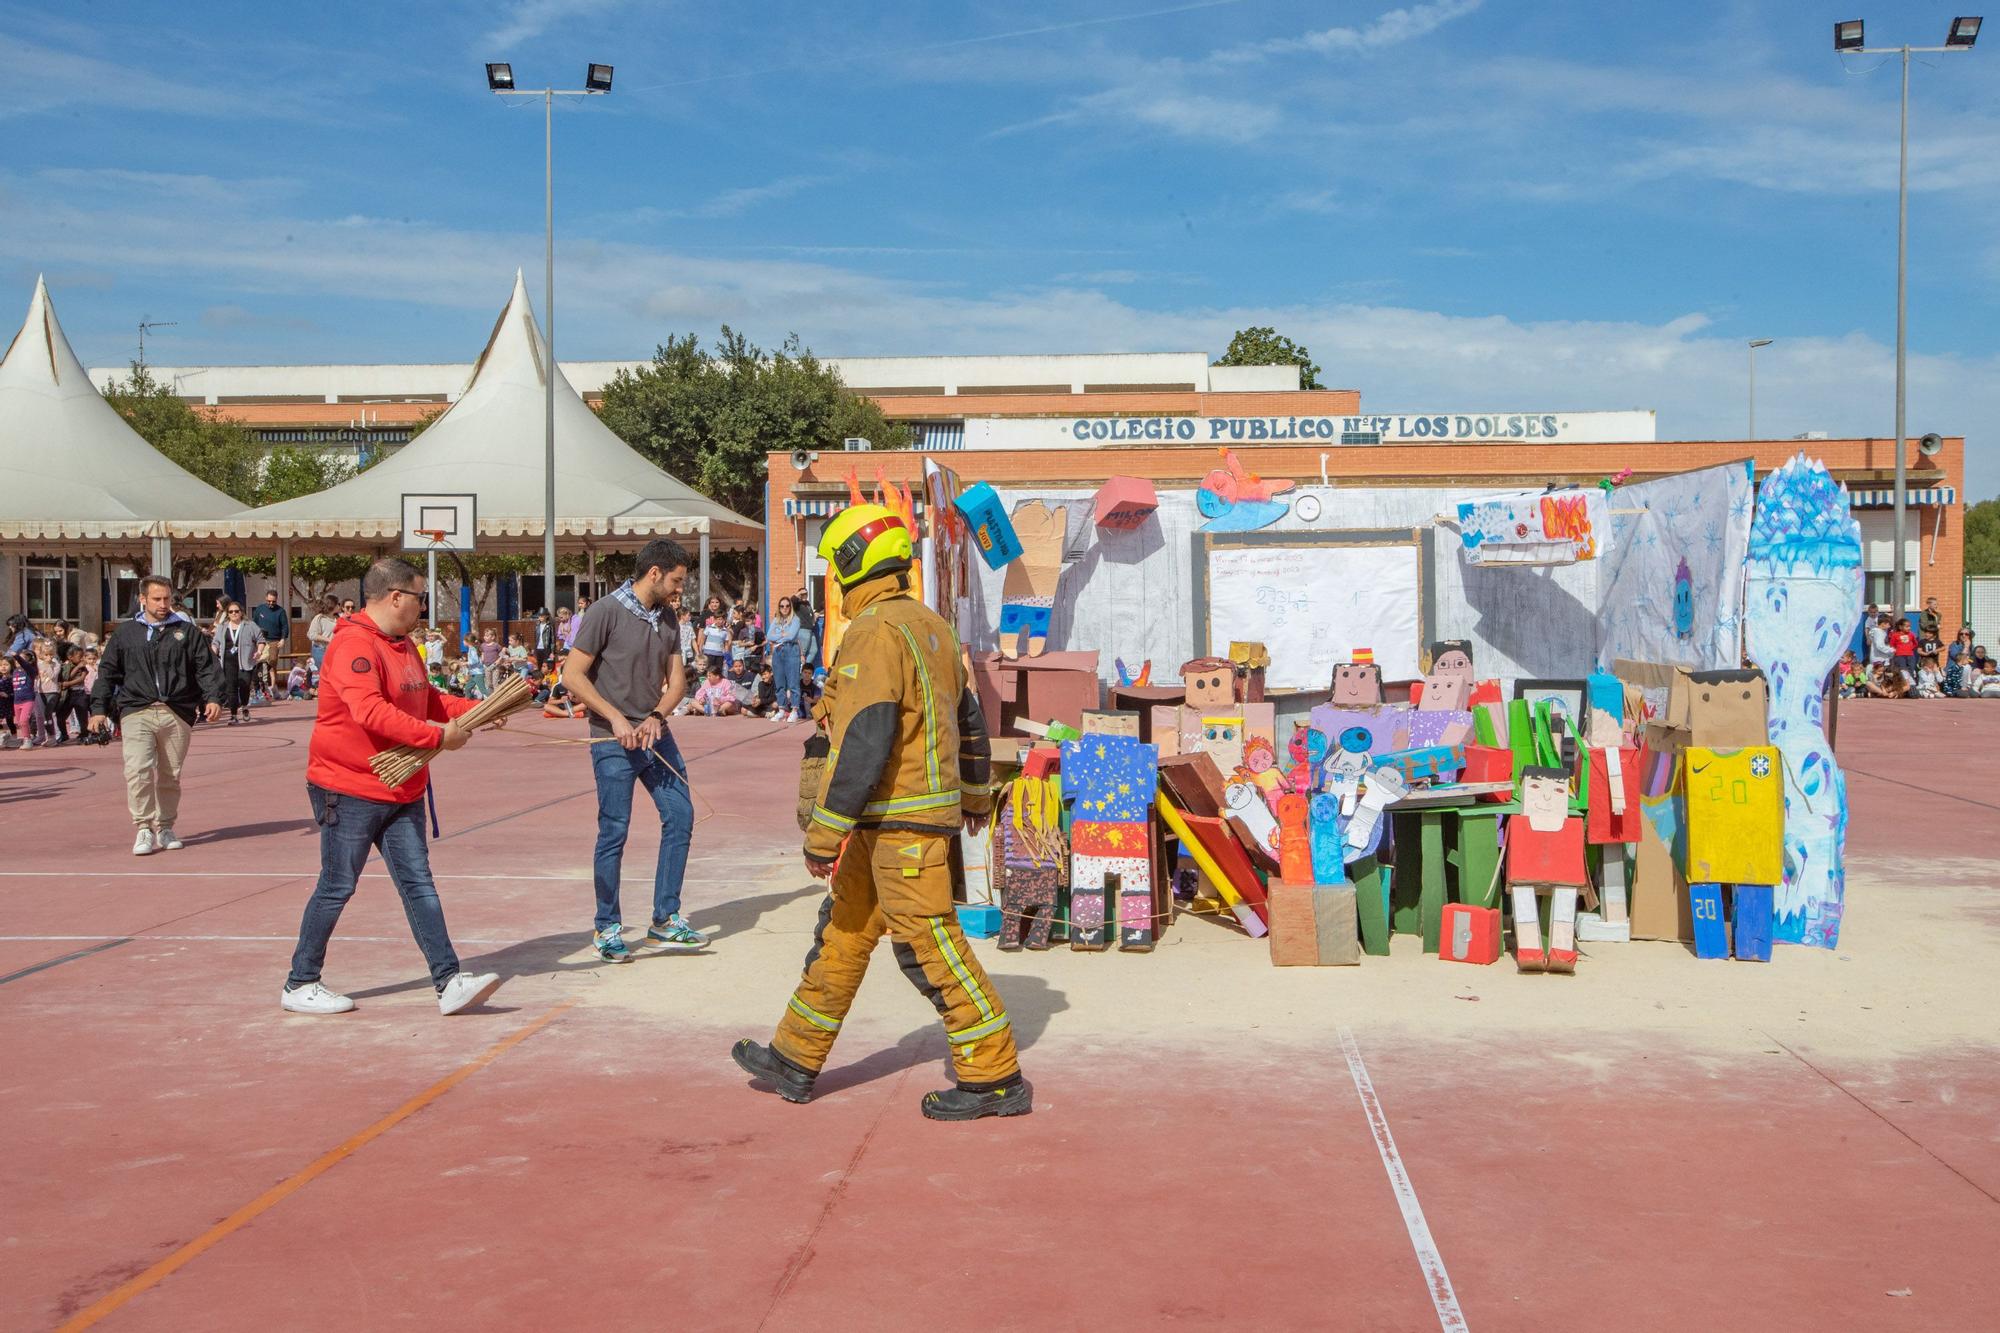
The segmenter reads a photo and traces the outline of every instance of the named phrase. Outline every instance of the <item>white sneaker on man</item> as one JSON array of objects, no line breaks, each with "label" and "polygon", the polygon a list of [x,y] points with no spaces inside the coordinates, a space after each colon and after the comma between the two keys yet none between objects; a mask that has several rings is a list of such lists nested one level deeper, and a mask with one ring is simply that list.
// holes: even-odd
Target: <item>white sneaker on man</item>
[{"label": "white sneaker on man", "polygon": [[461,972],[451,977],[439,995],[439,1007],[441,1015],[451,1015],[479,1004],[493,993],[502,982],[497,974],[468,974]]},{"label": "white sneaker on man", "polygon": [[138,829],[132,851],[135,856],[143,856],[152,854],[159,849],[152,828],[143,827]]},{"label": "white sneaker on man", "polygon": [[184,844],[177,836],[171,826],[161,826],[155,835],[155,842],[158,849],[167,851],[183,849]]},{"label": "white sneaker on man", "polygon": [[322,1015],[342,1013],[354,1010],[356,1006],[350,997],[329,990],[316,981],[294,989],[284,989],[281,993],[281,1007],[288,1012]]}]

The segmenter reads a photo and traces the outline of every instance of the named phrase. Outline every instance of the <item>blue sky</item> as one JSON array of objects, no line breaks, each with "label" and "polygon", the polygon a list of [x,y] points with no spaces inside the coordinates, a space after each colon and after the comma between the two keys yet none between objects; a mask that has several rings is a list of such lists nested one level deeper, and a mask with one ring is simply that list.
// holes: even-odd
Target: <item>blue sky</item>
[{"label": "blue sky", "polygon": [[[642,357],[667,333],[734,325],[769,343],[792,330],[824,354],[1221,349],[1235,327],[1270,322],[1309,345],[1330,385],[1356,388],[1378,410],[1658,408],[1664,437],[1737,437],[1745,429],[1745,339],[1775,337],[1757,356],[1760,434],[1892,430],[1897,68],[1878,57],[1836,57],[1831,22],[1862,14],[1873,42],[1941,42],[1952,7],[1696,4],[1628,10],[1570,3],[1074,0],[1070,3],[723,6],[612,0],[292,6],[98,1],[12,6],[0,44],[0,287],[24,307],[34,275],[46,271],[70,337],[91,364],[129,360],[140,316],[179,322],[156,336],[152,359],[175,363],[470,360],[520,266],[540,294],[541,108],[488,95],[481,62],[511,59],[521,84],[578,84],[588,59],[617,65],[613,95],[557,108],[559,339],[566,358]],[[1967,435],[1973,497],[2000,494],[2000,26],[1973,53],[1923,57],[1913,72],[1910,428]]]}]

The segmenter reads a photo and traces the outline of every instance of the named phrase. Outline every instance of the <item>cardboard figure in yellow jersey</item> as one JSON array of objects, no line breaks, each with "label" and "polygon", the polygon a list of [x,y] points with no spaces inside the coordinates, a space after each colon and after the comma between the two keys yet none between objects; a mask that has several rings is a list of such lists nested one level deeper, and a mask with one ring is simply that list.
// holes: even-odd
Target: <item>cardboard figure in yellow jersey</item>
[{"label": "cardboard figure in yellow jersey", "polygon": [[901,970],[938,1009],[954,1062],[957,1086],[925,1095],[920,1108],[929,1118],[955,1120],[1029,1112],[1032,1087],[1021,1077],[1008,1013],[961,931],[953,906],[949,847],[962,825],[983,825],[992,807],[989,745],[976,694],[968,687],[962,653],[949,624],[909,594],[911,539],[905,520],[882,505],[852,505],[826,524],[819,549],[840,585],[849,622],[815,713],[832,741],[824,778],[810,813],[803,854],[811,874],[832,880],[801,978],[768,1048],[746,1039],[732,1050],[737,1064],[793,1102],[807,1101],[858,989],[877,941],[887,933]]}]

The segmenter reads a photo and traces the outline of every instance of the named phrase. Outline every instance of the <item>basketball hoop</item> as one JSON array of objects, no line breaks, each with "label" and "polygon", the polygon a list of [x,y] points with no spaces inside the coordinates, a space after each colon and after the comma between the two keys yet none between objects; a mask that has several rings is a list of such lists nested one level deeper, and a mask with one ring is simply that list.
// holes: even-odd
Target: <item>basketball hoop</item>
[{"label": "basketball hoop", "polygon": [[449,533],[444,529],[432,529],[420,528],[414,530],[416,535],[425,539],[432,546],[443,546]]}]

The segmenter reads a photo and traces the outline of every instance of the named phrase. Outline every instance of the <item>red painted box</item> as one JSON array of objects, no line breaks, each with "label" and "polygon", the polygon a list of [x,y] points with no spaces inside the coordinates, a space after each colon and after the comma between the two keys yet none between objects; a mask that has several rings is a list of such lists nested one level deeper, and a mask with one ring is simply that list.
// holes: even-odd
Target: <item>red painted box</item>
[{"label": "red painted box", "polygon": [[1119,530],[1137,529],[1158,506],[1157,493],[1152,483],[1144,479],[1129,477],[1111,477],[1096,493],[1094,504],[1094,517],[1096,525]]},{"label": "red painted box", "polygon": [[1498,960],[1501,950],[1501,921],[1499,908],[1481,908],[1459,903],[1444,906],[1440,934],[1439,957],[1444,960],[1483,965],[1490,965]]},{"label": "red painted box", "polygon": [[[1513,754],[1504,747],[1467,744],[1465,748],[1465,766],[1460,775],[1460,781],[1467,784],[1512,781]],[[1512,792],[1498,792],[1481,799],[1504,801],[1510,798]]]}]

